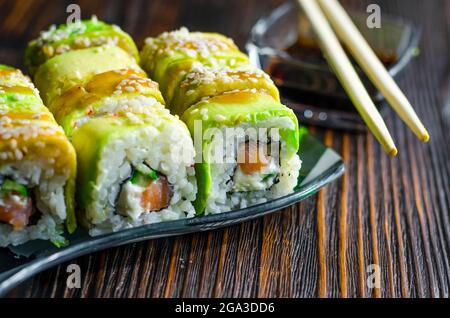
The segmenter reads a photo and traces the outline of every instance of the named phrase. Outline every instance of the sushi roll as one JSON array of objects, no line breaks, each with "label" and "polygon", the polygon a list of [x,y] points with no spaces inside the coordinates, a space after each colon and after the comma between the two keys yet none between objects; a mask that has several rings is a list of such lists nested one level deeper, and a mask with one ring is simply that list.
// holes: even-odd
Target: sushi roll
[{"label": "sushi roll", "polygon": [[299,146],[299,127],[297,119],[293,111],[281,104],[278,90],[267,74],[251,65],[247,56],[238,50],[232,40],[218,34],[210,33],[190,32],[184,28],[177,31],[165,33],[156,38],[148,38],[141,54],[141,64],[146,72],[161,84],[163,95],[173,114],[179,115],[189,128],[196,148],[196,170],[198,193],[195,205],[197,215],[220,213],[261,203],[284,196],[292,192],[297,183],[301,162],[298,155]]},{"label": "sushi roll", "polygon": [[207,66],[214,68],[220,69],[224,67],[232,67],[245,66],[250,64],[248,57],[239,50],[232,40],[216,33],[190,33],[185,27],[177,31],[166,32],[156,38],[147,38],[143,49],[141,53],[141,65],[151,78],[160,84],[160,87],[167,104],[171,105],[172,97],[177,85],[186,74],[194,65]]},{"label": "sushi roll", "polygon": [[[92,40],[93,46],[76,47],[48,59],[36,68],[34,80],[49,108],[74,145],[78,157],[77,198],[80,222],[89,229],[92,236],[146,224],[195,216],[193,204],[196,196],[196,186],[193,143],[186,125],[177,117],[171,115],[164,105],[164,101],[157,84],[149,79],[137,63],[134,42],[131,50],[115,43],[96,45]],[[84,32],[72,33],[58,32],[67,29],[67,25],[52,29],[55,36],[46,36],[45,45],[52,46],[61,40],[62,33],[74,43],[80,38],[91,36],[90,25],[96,23],[109,30],[118,31],[104,22],[81,21]],[[39,39],[30,43],[30,50],[41,50],[34,47],[43,40]]]},{"label": "sushi roll", "polygon": [[75,150],[50,112],[44,105],[37,91],[31,81],[18,70],[0,64],[0,222],[0,246],[19,245],[29,241],[38,239],[51,241],[58,246],[66,245],[66,240],[64,236],[65,227],[70,234],[76,229],[76,221],[74,207],[74,198],[76,167],[76,159]]},{"label": "sushi roll", "polygon": [[43,31],[37,39],[29,43],[25,58],[26,63],[29,70],[32,75],[36,72],[37,68],[47,60],[70,51],[86,48],[101,47],[107,45],[116,46],[122,49],[131,56],[137,59],[139,58],[139,54],[135,44],[131,37],[116,25],[111,25],[100,21],[94,16],[91,20],[77,21],[73,23],[60,25],[59,27],[51,26],[49,30]]}]

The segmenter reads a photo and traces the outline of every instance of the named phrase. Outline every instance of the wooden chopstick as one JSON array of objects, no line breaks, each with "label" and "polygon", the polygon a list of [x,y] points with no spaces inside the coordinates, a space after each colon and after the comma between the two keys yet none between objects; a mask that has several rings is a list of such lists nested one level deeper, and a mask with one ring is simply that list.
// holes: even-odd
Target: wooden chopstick
[{"label": "wooden chopstick", "polygon": [[350,98],[363,119],[371,131],[389,155],[394,156],[397,154],[397,149],[387,128],[382,118],[369,95],[341,45],[337,37],[334,33],[321,10],[316,0],[298,0],[298,2],[309,19],[319,39],[319,43],[323,52]]},{"label": "wooden chopstick", "polygon": [[429,134],[417,115],[407,98],[390,75],[384,66],[369,45],[344,9],[337,0],[317,0],[323,11],[340,39],[347,47],[350,52],[374,84],[383,94],[392,107],[413,132],[424,142],[429,141]]}]

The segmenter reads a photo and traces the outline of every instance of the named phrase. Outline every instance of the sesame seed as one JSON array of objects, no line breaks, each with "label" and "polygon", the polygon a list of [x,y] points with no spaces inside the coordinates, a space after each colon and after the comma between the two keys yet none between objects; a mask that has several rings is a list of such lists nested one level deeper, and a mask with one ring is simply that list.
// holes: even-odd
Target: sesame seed
[{"label": "sesame seed", "polygon": [[218,114],[214,117],[214,121],[215,120],[220,122],[226,120],[226,117],[222,115]]},{"label": "sesame seed", "polygon": [[22,152],[18,149],[16,149],[14,153],[17,160],[22,160],[23,156]]}]

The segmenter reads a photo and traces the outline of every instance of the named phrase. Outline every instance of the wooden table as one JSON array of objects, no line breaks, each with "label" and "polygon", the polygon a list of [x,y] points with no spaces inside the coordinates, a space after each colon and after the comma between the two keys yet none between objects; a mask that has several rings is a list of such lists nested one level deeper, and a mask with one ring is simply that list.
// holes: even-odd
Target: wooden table
[{"label": "wooden table", "polygon": [[[418,141],[393,112],[388,112],[385,118],[399,149],[399,156],[393,159],[387,158],[371,135],[347,133],[316,128],[314,133],[344,156],[347,166],[345,176],[313,197],[289,208],[261,219],[215,231],[138,243],[97,253],[74,260],[82,269],[82,289],[66,290],[66,264],[40,274],[11,292],[9,296],[40,297],[180,297],[256,297],[448,297],[450,281],[450,159],[449,46],[450,1],[440,0],[377,0],[358,1],[342,1],[348,5],[364,11],[368,3],[379,3],[383,12],[398,15],[416,22],[423,27],[420,56],[407,70],[400,83],[431,133],[431,141],[425,145]],[[266,14],[282,2],[269,0],[190,0],[126,0],[94,1],[0,0],[0,61],[22,67],[23,50],[28,40],[50,24],[65,21],[65,8],[69,3],[79,2],[84,18],[96,13],[99,18],[117,23],[134,36],[140,46],[145,37],[185,25],[191,29],[216,31],[232,36],[242,48],[250,28],[259,17]],[[372,289],[367,286],[369,264],[377,264],[381,271],[381,287]],[[447,104],[447,118],[443,113]]]}]

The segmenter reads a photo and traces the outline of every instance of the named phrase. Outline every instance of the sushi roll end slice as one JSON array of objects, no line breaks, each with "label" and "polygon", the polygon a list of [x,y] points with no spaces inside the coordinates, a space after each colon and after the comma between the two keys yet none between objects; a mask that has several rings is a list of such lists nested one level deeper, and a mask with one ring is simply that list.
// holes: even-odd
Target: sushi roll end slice
[{"label": "sushi roll end slice", "polygon": [[62,130],[56,123],[52,115],[44,105],[31,81],[18,70],[5,66],[0,66],[0,222],[0,246],[17,245],[36,239],[49,240],[59,246],[65,245],[66,241],[64,236],[65,228],[70,233],[74,232],[76,225],[74,206],[74,197],[76,166],[76,160],[75,151]]}]

